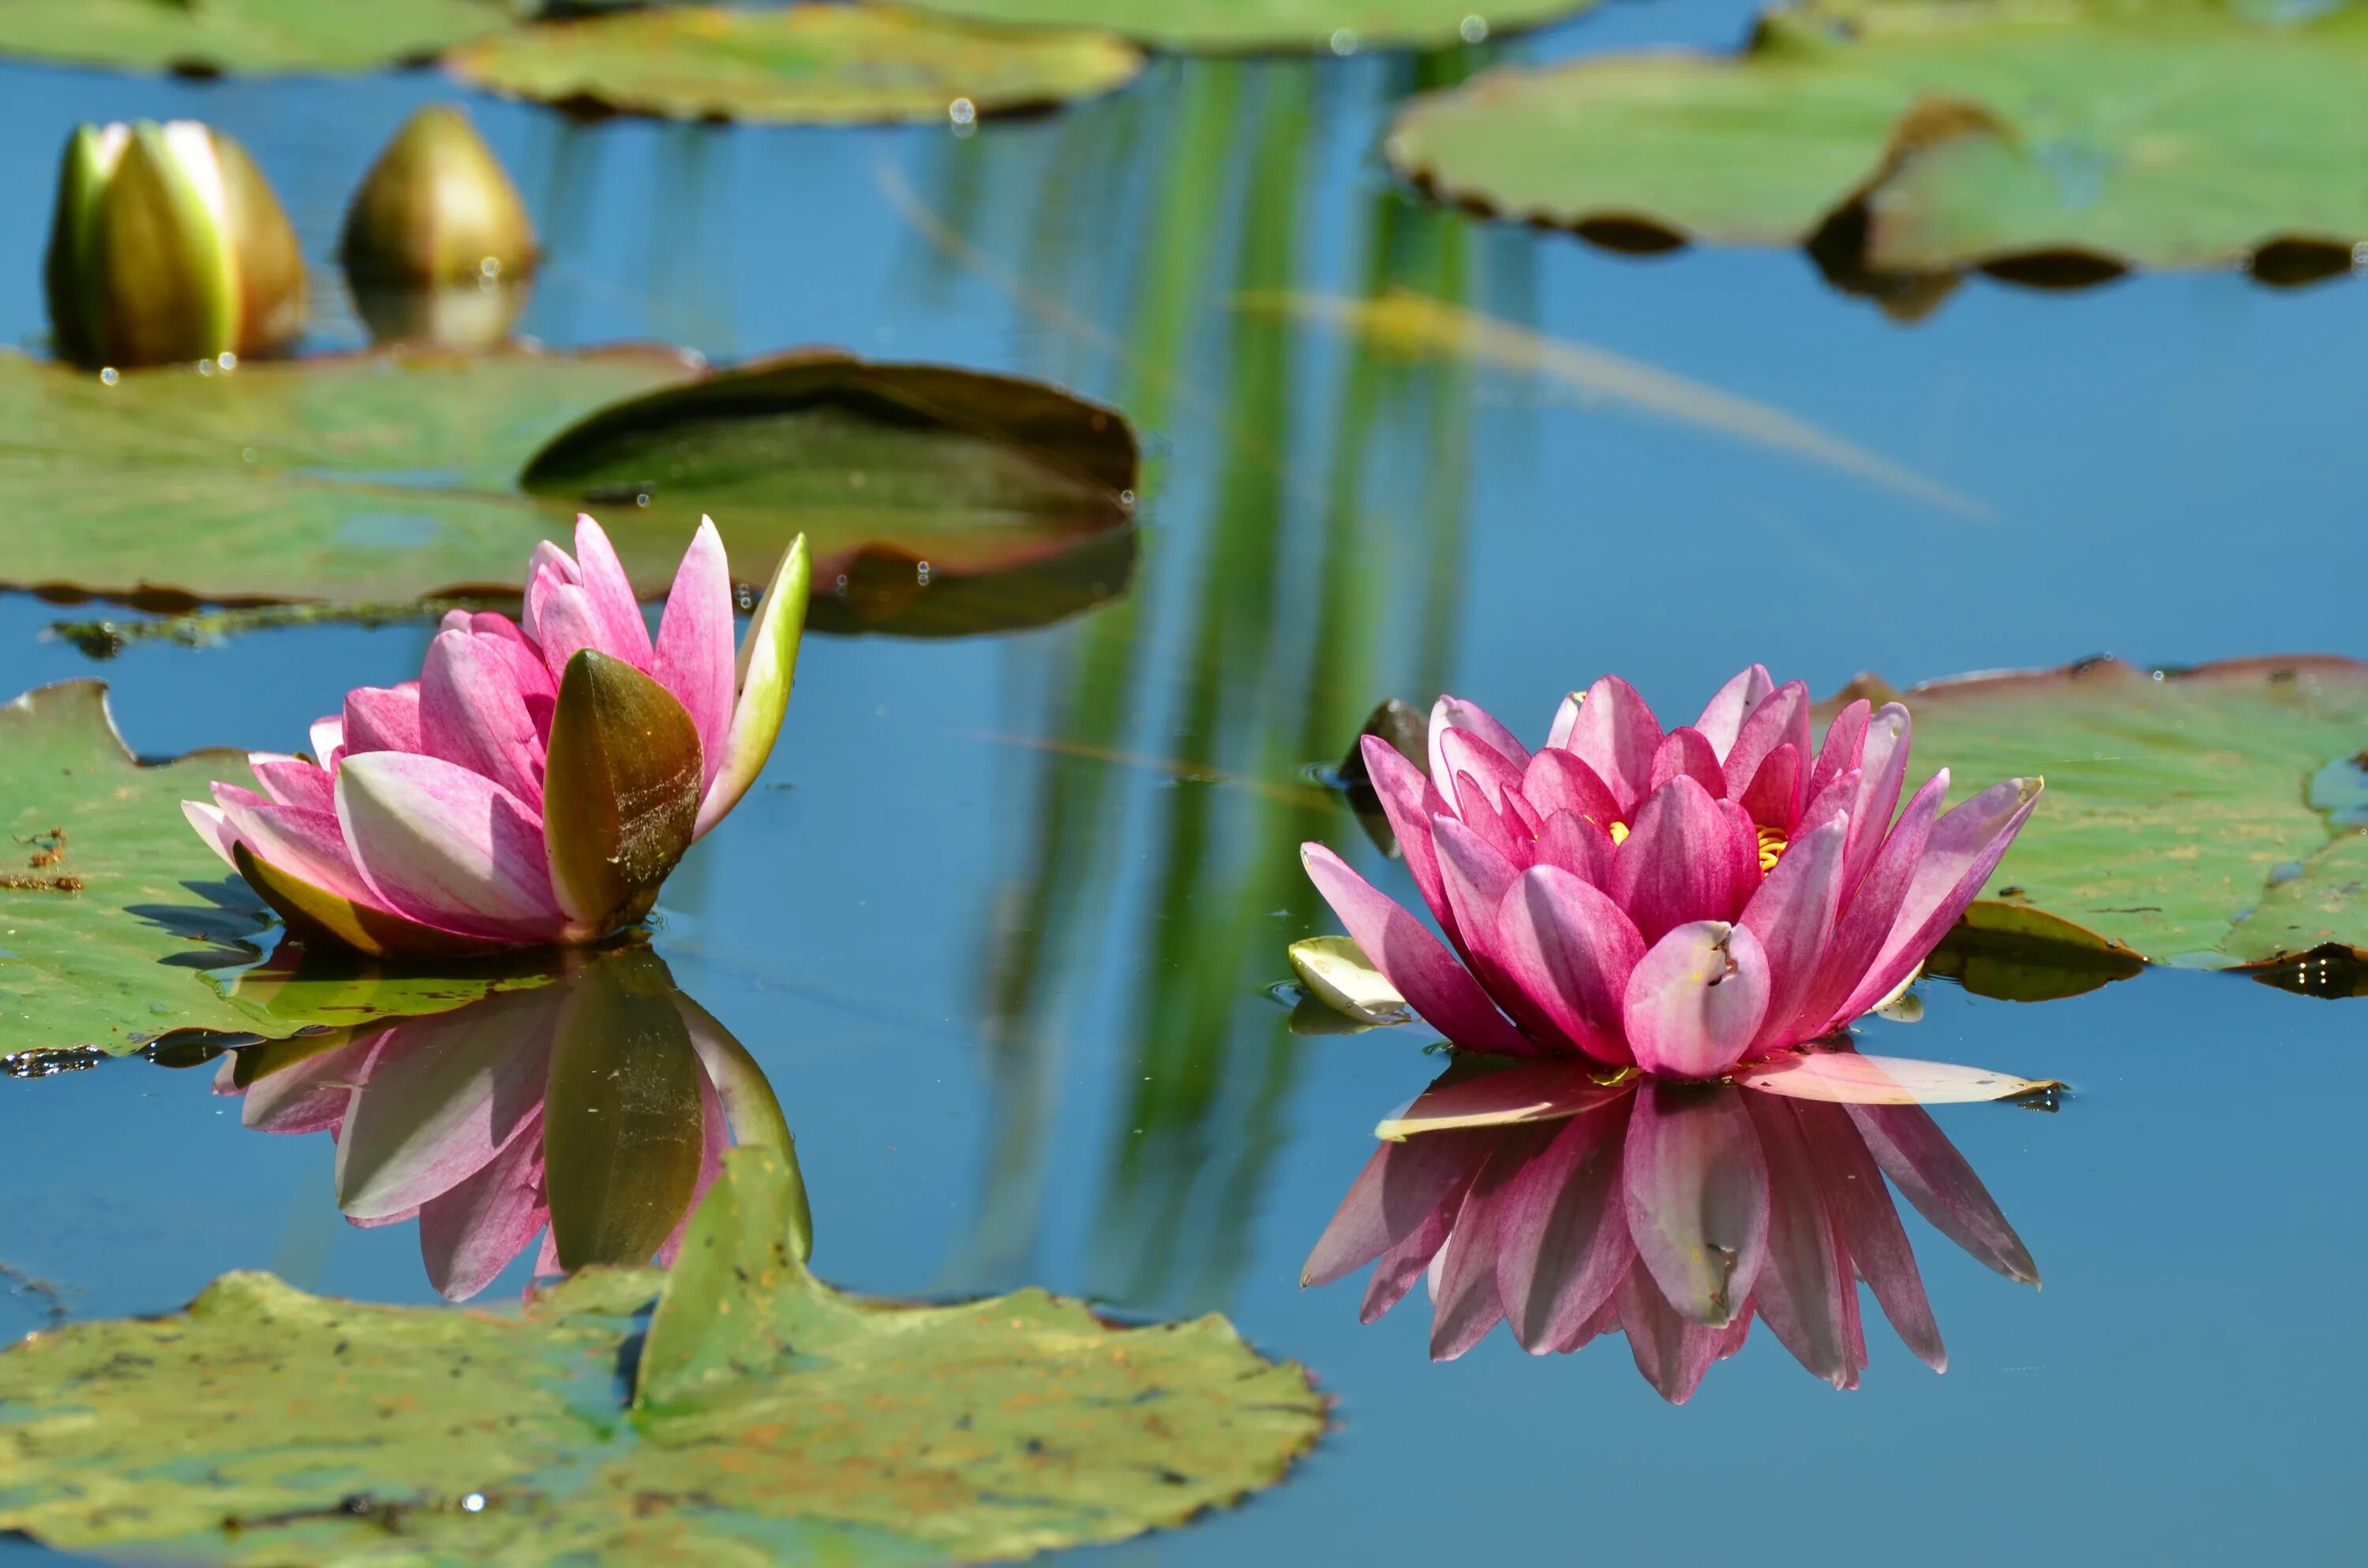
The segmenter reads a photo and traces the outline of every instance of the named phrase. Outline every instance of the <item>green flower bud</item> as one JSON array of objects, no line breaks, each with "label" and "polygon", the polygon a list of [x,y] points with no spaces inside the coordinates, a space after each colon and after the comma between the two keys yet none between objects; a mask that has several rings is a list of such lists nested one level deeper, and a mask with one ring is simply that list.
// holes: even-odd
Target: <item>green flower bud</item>
[{"label": "green flower bud", "polygon": [[366,283],[418,286],[472,278],[515,278],[529,274],[537,258],[536,239],[523,203],[502,165],[460,108],[428,105],[411,118],[380,155],[353,199],[346,218],[341,251],[349,279],[359,287]]},{"label": "green flower bud", "polygon": [[78,128],[65,147],[45,274],[53,335],[62,355],[85,363],[129,367],[262,353],[283,345],[301,330],[305,316],[302,264],[294,231],[267,180],[237,142],[199,122],[142,123]]}]

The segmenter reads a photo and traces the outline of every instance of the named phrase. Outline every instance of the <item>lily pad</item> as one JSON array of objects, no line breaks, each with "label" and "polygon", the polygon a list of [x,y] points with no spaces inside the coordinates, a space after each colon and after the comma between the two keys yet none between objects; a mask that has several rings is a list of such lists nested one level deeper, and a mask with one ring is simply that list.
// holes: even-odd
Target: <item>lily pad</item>
[{"label": "lily pad", "polygon": [[[381,353],[245,366],[229,375],[171,370],[124,372],[116,382],[17,356],[0,355],[0,477],[13,499],[0,524],[0,585],[159,604],[297,600],[360,603],[462,594],[514,594],[535,542],[567,538],[576,510],[599,514],[640,593],[661,597],[701,513],[717,517],[740,580],[761,584],[797,531],[809,534],[824,620],[837,630],[979,631],[1052,620],[1126,586],[1134,441],[1120,415],[1033,382],[927,366],[874,365],[826,351],[791,355],[712,374],[668,349],[628,347],[562,355],[517,349],[481,357]],[[159,539],[203,537],[205,550],[158,550]]]},{"label": "lily pad", "polygon": [[[59,1548],[241,1564],[708,1562],[886,1564],[984,1561],[1134,1536],[1271,1484],[1322,1431],[1325,1407],[1299,1367],[1263,1360],[1220,1318],[1126,1330],[1039,1290],[948,1308],[861,1301],[814,1279],[784,1238],[789,1176],[769,1150],[736,1151],[693,1221],[676,1275],[590,1269],[517,1316],[364,1305],[309,1296],[265,1274],[226,1275],[177,1318],[82,1324],[30,1337],[0,1357],[0,1524]],[[655,1293],[644,1349],[634,1313]]]},{"label": "lily pad", "polygon": [[108,716],[105,684],[85,679],[42,687],[0,707],[0,1036],[10,1051],[91,1048],[120,1054],[180,1034],[278,1039],[313,1028],[358,1025],[381,1016],[443,1012],[496,990],[543,983],[547,971],[485,966],[395,975],[336,963],[297,962],[292,948],[257,966],[269,913],[189,828],[179,801],[205,798],[213,780],[255,786],[244,754],[218,748],[144,766],[126,748]]},{"label": "lily pad", "polygon": [[[2368,835],[2356,811],[2368,795],[2361,757],[2368,743],[2368,665],[2337,658],[2271,656],[2157,673],[2103,659],[2057,670],[1962,678],[1904,693],[1914,718],[1911,783],[1947,765],[1955,799],[2004,777],[2044,775],[2046,795],[1984,892],[1984,897],[2030,914],[2017,921],[1996,910],[1981,916],[1992,929],[2063,947],[2084,940],[2122,959],[2204,968],[2268,963],[2329,944],[2368,951]],[[1864,677],[1841,695],[1888,699],[1891,688]]]},{"label": "lily pad", "polygon": [[1625,244],[1805,242],[1851,252],[1848,265],[1878,276],[2076,261],[2096,269],[2221,266],[2270,247],[2313,247],[2336,256],[2368,236],[2368,189],[2354,176],[2368,153],[2368,7],[2340,6],[2303,21],[2269,21],[2205,0],[2135,6],[2050,0],[1804,6],[1768,14],[1740,56],[1661,51],[1493,73],[1409,107],[1389,136],[1388,155],[1400,171],[1451,199]]},{"label": "lily pad", "polygon": [[1544,25],[1592,9],[1596,0],[917,0],[923,8],[986,22],[1037,26],[1099,27],[1159,48],[1192,53],[1328,50],[1346,53],[1367,48],[1436,49]]},{"label": "lily pad", "polygon": [[664,117],[814,123],[968,120],[958,101],[973,115],[1046,107],[1110,91],[1133,78],[1144,62],[1132,44],[1100,31],[1024,32],[990,28],[886,6],[805,4],[777,10],[746,11],[707,6],[670,6],[538,24],[493,35],[447,55],[447,67],[478,85],[512,97]]},{"label": "lily pad", "polygon": [[515,15],[505,0],[371,0],[367,4],[324,4],[315,0],[86,0],[65,6],[50,0],[0,0],[0,53],[84,64],[206,74],[355,72],[428,59],[445,49],[509,25]]}]

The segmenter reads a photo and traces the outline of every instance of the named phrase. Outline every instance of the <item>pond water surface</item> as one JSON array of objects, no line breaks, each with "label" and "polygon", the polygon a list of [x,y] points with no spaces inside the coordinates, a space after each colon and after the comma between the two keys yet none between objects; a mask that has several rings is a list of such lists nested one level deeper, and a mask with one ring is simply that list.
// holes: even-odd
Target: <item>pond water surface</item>
[{"label": "pond water surface", "polygon": [[[783,744],[731,831],[698,847],[666,888],[655,939],[676,979],[762,1062],[799,1138],[823,1273],[868,1292],[957,1296],[1037,1282],[1136,1315],[1225,1312],[1261,1350],[1306,1361],[1337,1403],[1337,1429],[1285,1484],[1231,1514],[1080,1559],[1122,1565],[1271,1562],[2302,1563],[2359,1551],[2368,1194],[2356,1154],[2368,1078],[2356,1008],[2212,974],[2158,972],[2045,1006],[1990,1001],[1929,981],[1922,1023],[1865,1022],[1870,1048],[2068,1081],[2059,1111],[1964,1106],[1934,1112],[2037,1258],[2044,1291],[2006,1281],[1908,1216],[1950,1365],[1935,1377],[1872,1316],[1863,1387],[1837,1393],[1759,1334],[1681,1408],[1662,1402],[1616,1340],[1533,1359],[1499,1331],[1459,1361],[1432,1365],[1422,1301],[1360,1327],[1358,1281],[1302,1292],[1299,1266],[1370,1151],[1372,1122],[1432,1076],[1419,1030],[1296,1037],[1272,997],[1289,940],[1334,926],[1299,871],[1296,845],[1319,837],[1406,891],[1309,767],[1338,757],[1377,698],[1454,690],[1536,732],[1564,692],[1611,668],[1677,710],[1755,658],[1824,692],[1867,668],[1897,682],[2112,652],[2150,664],[2287,650],[2364,654],[2358,392],[2368,321],[2355,281],[2277,291],[2234,274],[2160,277],[2049,294],[1976,278],[1912,326],[1832,290],[1793,251],[1689,251],[1646,259],[1427,208],[1396,188],[1374,149],[1410,62],[1159,62],[1131,90],[1058,116],[951,131],[814,131],[567,120],[539,108],[469,100],[531,203],[552,256],[521,329],[557,346],[657,337],[728,359],[807,342],[1038,375],[1123,407],[1146,439],[1141,549],[1131,592],[1061,626],[964,641],[811,638]],[[210,1077],[131,1061],[0,1086],[0,1263],[43,1286],[0,1289],[0,1338],[72,1316],[169,1312],[224,1269],[268,1267],[305,1289],[391,1301],[435,1301],[412,1226],[349,1227],[335,1208],[329,1140],[249,1132]],[[77,119],[203,115],[242,137],[280,184],[328,300],[314,347],[361,341],[329,279],[342,199],[403,115],[453,88],[425,74],[329,83],[188,83],[0,65],[0,340],[37,341],[52,150]],[[425,628],[260,631],[204,650],[143,643],[98,666],[43,629],[77,609],[0,597],[7,690],[100,673],[133,748],[287,747],[348,687],[416,671]],[[1378,354],[1338,327],[1241,296],[1352,299],[1399,285],[1785,411],[1971,504],[1950,506],[1698,419],[1642,412],[1539,372]],[[1745,9],[1683,1],[1614,7],[1514,47],[1531,56],[1740,37]],[[513,1299],[529,1272],[522,1258],[481,1299]],[[0,1562],[61,1560],[0,1542]]]}]

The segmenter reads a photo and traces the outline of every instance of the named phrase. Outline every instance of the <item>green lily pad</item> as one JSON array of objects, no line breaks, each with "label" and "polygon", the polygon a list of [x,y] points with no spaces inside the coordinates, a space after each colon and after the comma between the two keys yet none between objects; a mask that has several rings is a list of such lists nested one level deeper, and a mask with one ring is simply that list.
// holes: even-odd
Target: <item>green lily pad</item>
[{"label": "green lily pad", "polygon": [[[2268,963],[2328,944],[2368,951],[2368,665],[2341,658],[2253,658],[2157,675],[2115,661],[2095,661],[2052,671],[1964,678],[1905,693],[1914,719],[1911,784],[1947,765],[1956,800],[2004,777],[2044,776],[2045,794],[1982,896],[2055,921],[1984,916],[1994,930],[2057,945],[2080,940],[2153,962],[2204,968]],[[1842,695],[1887,699],[1889,688],[1863,680]]]},{"label": "green lily pad", "polygon": [[1592,8],[1597,0],[916,0],[922,8],[985,22],[1019,25],[1104,28],[1156,47],[1179,51],[1208,52],[1331,50],[1345,52],[1366,48],[1429,49],[1468,43],[1559,20]]},{"label": "green lily pad", "polygon": [[445,49],[509,25],[515,15],[503,0],[369,0],[369,4],[324,4],[319,0],[79,0],[68,6],[47,0],[0,0],[0,53],[84,64],[148,70],[167,69],[202,74],[354,72],[429,59]]},{"label": "green lily pad", "polygon": [[1116,36],[1090,30],[1031,33],[989,28],[886,6],[809,4],[760,12],[677,6],[543,23],[490,36],[448,55],[447,66],[466,80],[507,96],[664,117],[803,123],[946,121],[959,99],[977,114],[1046,107],[1110,91],[1132,79],[1143,66],[1140,52]]},{"label": "green lily pad", "polygon": [[256,941],[271,915],[195,834],[179,809],[182,799],[207,800],[213,780],[255,786],[244,754],[219,748],[144,766],[125,747],[108,716],[105,684],[84,679],[40,687],[0,707],[0,1037],[12,1051],[93,1048],[116,1055],[180,1034],[278,1039],[309,1029],[351,1026],[390,1015],[441,1012],[498,990],[543,983],[551,975],[533,960],[526,967],[475,965],[394,975],[339,963],[295,962],[292,949],[258,966]]},{"label": "green lily pad", "polygon": [[[555,1563],[887,1564],[985,1561],[1139,1535],[1272,1483],[1322,1431],[1325,1407],[1299,1367],[1263,1360],[1220,1318],[1126,1330],[1038,1290],[953,1307],[914,1307],[851,1299],[813,1278],[783,1237],[789,1176],[771,1151],[737,1150],[692,1222],[677,1274],[590,1269],[516,1316],[366,1305],[312,1297],[264,1274],[226,1275],[177,1318],[82,1324],[30,1337],[0,1357],[0,1524],[58,1548],[235,1564]],[[655,1291],[658,1301],[642,1350],[632,1314]],[[638,1375],[638,1398],[626,1405],[619,1386]]]},{"label": "green lily pad", "polygon": [[[578,509],[600,516],[640,593],[660,598],[702,512],[716,517],[740,580],[762,584],[794,534],[806,532],[814,553],[819,623],[835,630],[986,631],[1048,621],[1124,588],[1133,552],[1129,529],[1135,443],[1120,415],[1033,382],[928,366],[874,365],[829,352],[797,353],[707,375],[673,352],[643,347],[561,355],[516,349],[481,357],[381,353],[245,366],[226,376],[174,369],[123,373],[117,381],[0,353],[0,477],[13,501],[0,519],[0,585],[70,591],[149,603],[302,600],[367,603],[458,594],[516,594],[533,544],[568,537]],[[202,536],[206,550],[159,550],[159,539]]]},{"label": "green lily pad", "polygon": [[2223,266],[2272,246],[2314,248],[2338,257],[2368,235],[2368,189],[2355,175],[2368,156],[2368,6],[2347,6],[2284,24],[2200,0],[2133,6],[2067,0],[2008,0],[1988,4],[1896,2],[1801,6],[1769,14],[1739,57],[1666,51],[1490,74],[1406,108],[1389,135],[1388,155],[1398,169],[1447,198],[1622,242],[1819,243],[1867,274],[1901,275],[2069,261],[2100,268]]}]

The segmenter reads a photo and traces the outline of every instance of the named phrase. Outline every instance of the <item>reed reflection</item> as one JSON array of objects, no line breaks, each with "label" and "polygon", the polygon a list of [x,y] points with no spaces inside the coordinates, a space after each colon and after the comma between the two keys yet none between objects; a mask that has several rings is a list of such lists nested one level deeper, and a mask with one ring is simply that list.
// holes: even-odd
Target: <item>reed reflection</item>
[{"label": "reed reflection", "polygon": [[688,1218],[734,1143],[791,1149],[786,1120],[762,1072],[735,1038],[675,984],[663,960],[644,948],[594,954],[549,984],[495,994],[450,1012],[241,1050],[221,1062],[215,1092],[241,1097],[244,1125],[277,1134],[329,1133],[336,1142],[336,1204],[351,1224],[370,1227],[417,1221],[422,1257],[433,1287],[455,1301],[477,1296],[541,1237],[536,1277],[598,1264],[671,1263]]},{"label": "reed reflection", "polygon": [[1322,1285],[1374,1264],[1360,1316],[1372,1323],[1425,1280],[1432,1302],[1432,1358],[1463,1356],[1502,1322],[1531,1354],[1576,1351],[1606,1334],[1623,1333],[1638,1370],[1671,1403],[1686,1403],[1714,1362],[1739,1352],[1756,1318],[1807,1369],[1839,1388],[1855,1387],[1869,1359],[1857,1281],[1862,1278],[1900,1339],[1935,1371],[1947,1365],[1941,1337],[1886,1178],[1925,1219],[1971,1256],[2009,1279],[2037,1285],[2032,1258],[1971,1166],[1907,1092],[1858,1091],[1881,1103],[1843,1103],[1830,1079],[1805,1087],[1815,1099],[1734,1084],[1677,1085],[1634,1079],[1600,1083],[1585,1070],[1554,1063],[1477,1074],[1458,1064],[1394,1121],[1307,1261],[1302,1282]]}]

